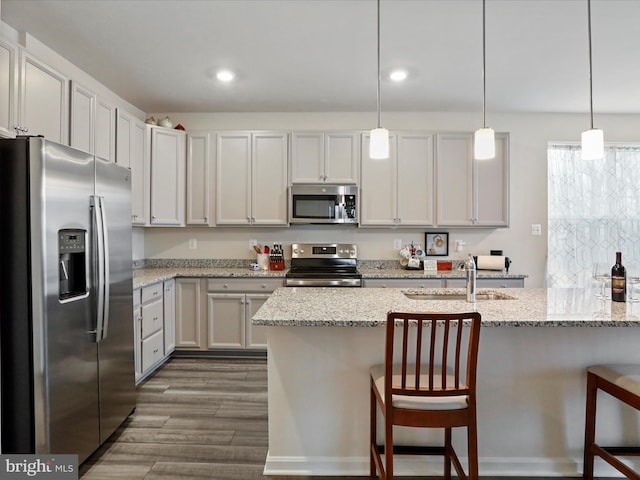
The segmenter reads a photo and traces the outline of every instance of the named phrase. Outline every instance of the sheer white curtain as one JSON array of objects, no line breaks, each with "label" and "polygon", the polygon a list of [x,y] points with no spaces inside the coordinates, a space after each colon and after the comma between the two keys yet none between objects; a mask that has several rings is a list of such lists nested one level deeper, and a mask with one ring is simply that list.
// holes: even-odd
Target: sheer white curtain
[{"label": "sheer white curtain", "polygon": [[623,263],[627,269],[627,275],[640,275],[640,194],[640,146],[606,146],[604,159],[592,161],[581,160],[579,145],[551,144],[548,149],[548,232],[547,287],[584,287],[592,285],[592,270],[594,262],[602,261],[615,264],[615,251],[621,251]]}]

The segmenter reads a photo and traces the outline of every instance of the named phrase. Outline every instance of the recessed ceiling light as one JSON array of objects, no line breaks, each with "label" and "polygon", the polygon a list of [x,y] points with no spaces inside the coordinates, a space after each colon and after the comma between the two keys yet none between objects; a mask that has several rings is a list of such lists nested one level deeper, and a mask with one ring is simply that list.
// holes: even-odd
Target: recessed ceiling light
[{"label": "recessed ceiling light", "polygon": [[219,70],[216,75],[217,79],[223,82],[228,82],[232,81],[235,77],[234,73],[228,70]]},{"label": "recessed ceiling light", "polygon": [[390,73],[389,78],[394,81],[398,82],[403,81],[407,78],[407,72],[403,70],[395,70]]}]

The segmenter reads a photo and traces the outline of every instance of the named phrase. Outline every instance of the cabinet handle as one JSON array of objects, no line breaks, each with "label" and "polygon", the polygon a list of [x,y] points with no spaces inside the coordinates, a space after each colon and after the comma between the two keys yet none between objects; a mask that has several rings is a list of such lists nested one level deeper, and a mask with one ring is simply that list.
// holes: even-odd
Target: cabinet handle
[{"label": "cabinet handle", "polygon": [[208,222],[208,217],[205,216],[204,219],[205,222]]},{"label": "cabinet handle", "polygon": [[158,320],[158,317],[153,317],[153,320],[154,322]]},{"label": "cabinet handle", "polygon": [[508,285],[505,284],[501,285],[501,288],[507,288],[507,286]]},{"label": "cabinet handle", "polygon": [[159,349],[157,348],[153,350],[154,355],[156,353],[158,353]]}]

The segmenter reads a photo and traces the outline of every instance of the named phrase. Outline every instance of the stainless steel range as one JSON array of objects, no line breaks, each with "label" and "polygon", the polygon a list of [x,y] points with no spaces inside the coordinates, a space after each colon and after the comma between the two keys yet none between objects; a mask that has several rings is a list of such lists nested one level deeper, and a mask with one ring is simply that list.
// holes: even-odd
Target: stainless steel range
[{"label": "stainless steel range", "polygon": [[286,276],[285,286],[312,287],[324,286],[339,287],[362,287],[362,276],[357,269],[357,246],[353,244],[343,244],[329,243],[327,244],[292,244],[292,252],[291,267]]}]

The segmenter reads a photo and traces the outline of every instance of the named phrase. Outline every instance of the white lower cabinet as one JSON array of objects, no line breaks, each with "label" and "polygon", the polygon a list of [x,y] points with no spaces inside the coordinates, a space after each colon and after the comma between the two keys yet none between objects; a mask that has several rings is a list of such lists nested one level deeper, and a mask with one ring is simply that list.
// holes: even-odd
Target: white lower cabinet
[{"label": "white lower cabinet", "polygon": [[[478,288],[524,288],[524,279],[518,278],[478,278],[476,282]],[[466,279],[449,279],[444,281],[444,286],[448,288],[464,288],[466,285]]]},{"label": "white lower cabinet", "polygon": [[174,348],[174,331],[175,280],[171,279],[167,281],[158,283],[134,290],[134,312],[135,374],[136,382],[141,381],[161,365],[164,360],[170,355]]},{"label": "white lower cabinet", "polygon": [[[466,287],[466,281],[464,278],[444,279],[425,278],[425,279],[414,278],[400,279],[396,278],[382,279],[363,279],[363,285],[367,288],[462,288]],[[476,283],[478,288],[524,288],[524,278],[478,278]]]},{"label": "white lower cabinet", "polygon": [[443,287],[443,281],[439,279],[364,279],[363,282],[364,287],[369,288],[439,288]]},{"label": "white lower cabinet", "polygon": [[253,326],[250,320],[274,290],[285,285],[281,278],[259,279],[210,278],[208,279],[178,279],[176,286],[177,293],[176,300],[176,350],[236,350],[247,349],[266,350],[266,327]]},{"label": "white lower cabinet", "polygon": [[164,320],[163,331],[164,329],[164,349],[165,355],[171,354],[175,349],[175,285],[176,283],[175,278],[164,282],[163,306]]}]

